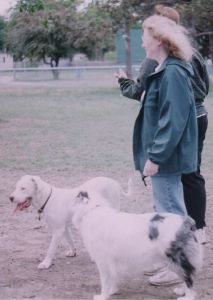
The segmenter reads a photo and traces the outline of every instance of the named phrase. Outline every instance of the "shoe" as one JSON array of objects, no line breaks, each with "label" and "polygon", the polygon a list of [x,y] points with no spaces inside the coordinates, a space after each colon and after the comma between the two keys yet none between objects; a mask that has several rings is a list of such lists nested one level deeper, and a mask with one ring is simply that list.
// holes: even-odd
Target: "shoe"
[{"label": "shoe", "polygon": [[152,276],[158,273],[164,269],[165,268],[163,264],[161,263],[157,263],[159,264],[154,264],[150,269],[144,270],[144,275],[148,276]]},{"label": "shoe", "polygon": [[209,242],[209,239],[206,233],[205,227],[202,228],[197,230],[195,234],[196,234],[196,237],[199,243],[203,245]]},{"label": "shoe", "polygon": [[174,284],[181,283],[183,282],[181,278],[175,273],[165,268],[162,271],[155,275],[149,278],[148,282],[152,285],[159,286],[165,286]]}]

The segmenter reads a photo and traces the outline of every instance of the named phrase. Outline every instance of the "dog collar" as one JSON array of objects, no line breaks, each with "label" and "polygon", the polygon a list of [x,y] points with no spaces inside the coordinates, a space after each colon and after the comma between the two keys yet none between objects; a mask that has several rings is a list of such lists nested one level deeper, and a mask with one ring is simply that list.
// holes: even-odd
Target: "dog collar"
[{"label": "dog collar", "polygon": [[39,219],[40,221],[41,217],[42,216],[40,216],[44,209],[52,194],[52,186],[49,194],[45,202],[40,208],[39,210],[38,208]]}]

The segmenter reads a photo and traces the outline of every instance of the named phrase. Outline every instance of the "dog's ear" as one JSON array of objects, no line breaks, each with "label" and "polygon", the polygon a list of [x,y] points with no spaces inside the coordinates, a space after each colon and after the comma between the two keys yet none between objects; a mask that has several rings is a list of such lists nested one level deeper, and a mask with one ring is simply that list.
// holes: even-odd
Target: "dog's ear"
[{"label": "dog's ear", "polygon": [[33,176],[32,175],[31,180],[35,185],[36,189],[38,188],[38,185],[41,180],[39,176]]},{"label": "dog's ear", "polygon": [[87,204],[89,200],[89,196],[87,192],[85,191],[80,191],[77,196],[77,198],[79,198],[83,203]]}]

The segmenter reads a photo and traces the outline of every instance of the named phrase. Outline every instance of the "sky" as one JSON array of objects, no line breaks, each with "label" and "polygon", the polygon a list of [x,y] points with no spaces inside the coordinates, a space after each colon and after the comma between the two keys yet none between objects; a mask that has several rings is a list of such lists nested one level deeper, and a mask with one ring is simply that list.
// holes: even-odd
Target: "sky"
[{"label": "sky", "polygon": [[0,0],[0,14],[1,16],[6,15],[7,10],[17,2],[17,0]]}]

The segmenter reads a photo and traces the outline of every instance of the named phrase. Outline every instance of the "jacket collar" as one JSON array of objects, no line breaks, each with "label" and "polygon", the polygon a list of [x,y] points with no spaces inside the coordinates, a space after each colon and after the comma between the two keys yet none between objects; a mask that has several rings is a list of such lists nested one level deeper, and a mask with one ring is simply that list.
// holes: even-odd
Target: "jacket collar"
[{"label": "jacket collar", "polygon": [[155,72],[151,73],[148,77],[160,73],[165,70],[168,65],[177,65],[183,68],[191,76],[195,75],[194,74],[193,69],[190,63],[170,56],[168,56],[164,61],[159,69]]}]

